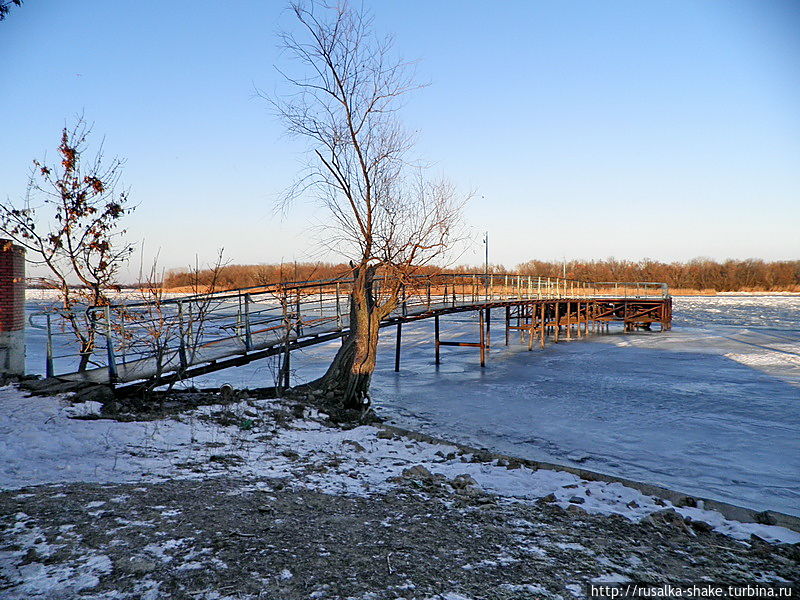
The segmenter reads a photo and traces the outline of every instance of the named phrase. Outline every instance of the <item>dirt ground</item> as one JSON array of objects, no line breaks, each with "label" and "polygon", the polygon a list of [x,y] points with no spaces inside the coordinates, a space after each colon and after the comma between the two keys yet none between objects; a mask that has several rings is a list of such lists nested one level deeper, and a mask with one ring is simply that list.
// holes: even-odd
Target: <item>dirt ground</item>
[{"label": "dirt ground", "polygon": [[0,598],[171,599],[181,600],[346,598],[378,600],[399,598],[486,599],[570,598],[586,596],[586,583],[604,581],[688,582],[701,580],[729,583],[800,582],[800,547],[768,544],[753,538],[749,544],[693,527],[665,512],[637,524],[619,516],[589,515],[577,505],[566,510],[545,500],[535,504],[513,502],[484,493],[466,480],[451,480],[412,471],[389,493],[364,498],[325,494],[292,487],[290,479],[245,479],[225,476],[142,484],[71,484],[47,485],[0,493],[0,554],[9,566],[0,573]]}]

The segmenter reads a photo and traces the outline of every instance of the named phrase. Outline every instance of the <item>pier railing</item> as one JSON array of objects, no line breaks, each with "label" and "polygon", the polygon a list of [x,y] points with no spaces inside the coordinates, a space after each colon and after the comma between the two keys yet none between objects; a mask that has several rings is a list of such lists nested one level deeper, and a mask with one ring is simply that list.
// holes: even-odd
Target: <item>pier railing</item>
[{"label": "pier railing", "polygon": [[[295,342],[303,338],[344,332],[349,326],[351,279],[292,282],[176,297],[153,292],[144,300],[89,307],[78,316],[95,340],[88,373],[111,382],[152,378],[211,361]],[[590,282],[563,278],[494,273],[490,274],[444,274],[412,276],[400,280],[377,277],[372,288],[377,301],[382,303],[398,288],[398,304],[388,318],[407,317],[445,309],[550,299],[610,298],[630,299],[667,298],[670,292],[665,284],[650,282]],[[56,309],[32,314],[30,324],[47,331],[46,375],[74,374],[79,357],[66,314]]]}]

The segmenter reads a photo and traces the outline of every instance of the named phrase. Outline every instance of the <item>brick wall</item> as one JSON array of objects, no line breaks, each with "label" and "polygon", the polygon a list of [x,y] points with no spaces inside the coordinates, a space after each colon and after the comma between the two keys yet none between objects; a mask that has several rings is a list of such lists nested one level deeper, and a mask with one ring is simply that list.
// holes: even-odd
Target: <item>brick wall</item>
[{"label": "brick wall", "polygon": [[24,329],[25,277],[25,252],[21,247],[13,245],[10,240],[0,239],[0,331],[18,331]]}]

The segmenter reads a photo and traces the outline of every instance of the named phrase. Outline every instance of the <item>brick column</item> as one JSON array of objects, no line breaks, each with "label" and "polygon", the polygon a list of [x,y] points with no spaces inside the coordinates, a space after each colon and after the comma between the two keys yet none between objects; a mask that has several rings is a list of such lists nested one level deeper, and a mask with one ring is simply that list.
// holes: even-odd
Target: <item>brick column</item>
[{"label": "brick column", "polygon": [[13,244],[10,240],[0,239],[0,374],[23,375],[25,370],[25,345],[24,338],[25,316],[25,253],[24,249]]}]

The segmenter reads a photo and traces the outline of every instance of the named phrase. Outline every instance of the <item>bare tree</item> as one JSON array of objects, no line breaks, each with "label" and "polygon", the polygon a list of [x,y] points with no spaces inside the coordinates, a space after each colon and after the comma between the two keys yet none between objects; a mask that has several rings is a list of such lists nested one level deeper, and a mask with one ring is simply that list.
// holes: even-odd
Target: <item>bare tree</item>
[{"label": "bare tree", "polygon": [[10,10],[12,5],[14,5],[18,7],[22,5],[22,0],[0,0],[0,21],[6,20],[5,19]]},{"label": "bare tree", "polygon": [[[328,391],[335,391],[346,407],[357,407],[365,401],[375,364],[379,323],[397,307],[401,285],[422,266],[443,255],[453,240],[463,204],[449,183],[426,181],[420,170],[410,166],[406,156],[412,145],[410,136],[399,123],[398,110],[407,93],[420,87],[414,80],[413,64],[394,58],[391,37],[379,38],[373,33],[371,17],[362,9],[355,9],[346,2],[330,3],[290,4],[299,31],[281,33],[282,44],[298,71],[283,73],[291,92],[272,101],[289,132],[311,143],[308,169],[289,194],[290,199],[311,190],[333,219],[326,236],[327,246],[345,254],[351,261],[353,280],[351,296],[350,331],[324,377],[312,384]],[[375,288],[377,274],[384,277],[379,294]]]},{"label": "bare tree", "polygon": [[[144,355],[155,362],[153,373],[142,388],[144,398],[148,399],[153,390],[164,383],[163,378],[166,371],[176,370],[182,376],[186,368],[195,364],[198,349],[202,346],[209,324],[208,315],[218,304],[213,295],[219,290],[219,274],[225,266],[223,249],[219,249],[215,262],[201,269],[198,259],[187,271],[191,280],[191,295],[177,302],[167,300],[163,284],[163,272],[159,269],[157,256],[153,261],[149,273],[145,273],[141,267],[139,275],[140,284],[133,297],[136,301],[130,305],[121,304],[113,307],[114,328],[122,343],[122,350]],[[178,378],[169,378],[168,391]]]},{"label": "bare tree", "polygon": [[121,173],[122,161],[115,158],[105,165],[101,146],[93,160],[84,161],[90,129],[80,116],[71,129],[64,127],[58,149],[60,164],[48,165],[44,161],[34,160],[23,205],[18,208],[9,201],[0,204],[0,231],[28,250],[28,261],[46,266],[52,275],[46,279],[48,286],[58,291],[64,316],[80,344],[80,370],[85,370],[95,346],[95,332],[91,318],[78,311],[79,307],[109,304],[108,291],[117,288],[116,279],[119,271],[130,255],[133,246],[119,239],[125,232],[120,226],[120,220],[134,209],[128,205],[128,192],[116,190]]}]

